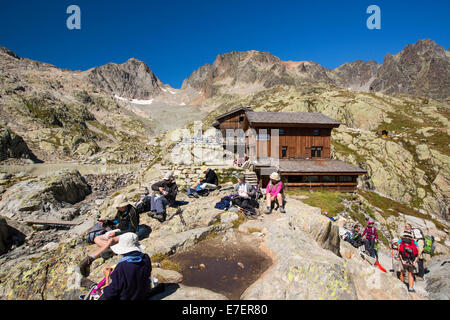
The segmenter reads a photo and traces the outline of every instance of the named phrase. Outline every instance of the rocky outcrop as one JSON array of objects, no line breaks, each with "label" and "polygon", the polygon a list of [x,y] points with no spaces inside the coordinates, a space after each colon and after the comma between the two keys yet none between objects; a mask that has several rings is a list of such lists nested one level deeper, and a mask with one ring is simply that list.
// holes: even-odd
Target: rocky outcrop
[{"label": "rocky outcrop", "polygon": [[149,67],[142,61],[132,58],[122,64],[109,63],[107,64],[87,71],[87,79],[95,86],[100,89],[123,98],[147,100],[160,93],[163,86],[162,82],[157,78]]},{"label": "rocky outcrop", "polygon": [[65,204],[74,204],[84,199],[87,195],[91,193],[91,188],[77,170],[62,170],[53,174],[29,179],[15,184],[4,193],[0,202],[0,214],[16,220],[21,220],[28,217],[40,218],[44,217],[49,218],[52,212],[57,213],[51,207],[60,208]]}]

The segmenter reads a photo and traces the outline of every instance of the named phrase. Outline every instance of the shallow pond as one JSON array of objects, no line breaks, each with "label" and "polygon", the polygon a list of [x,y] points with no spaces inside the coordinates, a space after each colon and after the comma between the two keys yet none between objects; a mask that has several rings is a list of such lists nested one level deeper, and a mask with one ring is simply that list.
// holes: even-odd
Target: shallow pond
[{"label": "shallow pond", "polygon": [[183,284],[187,286],[204,288],[224,295],[230,299],[238,300],[244,291],[261,276],[261,274],[269,268],[272,263],[271,259],[254,245],[244,242],[231,243],[233,242],[222,242],[222,237],[215,238],[201,241],[193,248],[183,252],[178,253],[171,257],[171,260],[179,264],[182,270],[183,278]]}]

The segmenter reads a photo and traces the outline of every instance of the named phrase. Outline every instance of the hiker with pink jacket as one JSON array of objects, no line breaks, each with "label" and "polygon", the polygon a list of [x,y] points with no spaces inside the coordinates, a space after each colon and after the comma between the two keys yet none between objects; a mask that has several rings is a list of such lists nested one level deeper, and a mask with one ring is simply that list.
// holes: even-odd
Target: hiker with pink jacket
[{"label": "hiker with pink jacket", "polygon": [[366,237],[365,242],[365,251],[372,257],[376,258],[375,245],[375,243],[378,243],[378,236],[377,231],[374,225],[374,221],[370,219],[369,219],[367,227],[364,230],[362,235],[361,236],[362,238]]},{"label": "hiker with pink jacket", "polygon": [[267,208],[264,214],[270,214],[272,211],[272,203],[278,202],[279,207],[281,213],[285,213],[284,205],[283,184],[281,181],[280,176],[277,172],[273,172],[270,176],[270,181],[266,188],[266,200]]}]

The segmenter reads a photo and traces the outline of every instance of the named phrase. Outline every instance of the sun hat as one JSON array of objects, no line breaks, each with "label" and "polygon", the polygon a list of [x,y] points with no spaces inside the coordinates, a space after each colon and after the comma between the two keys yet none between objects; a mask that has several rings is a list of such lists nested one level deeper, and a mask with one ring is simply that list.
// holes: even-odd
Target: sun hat
[{"label": "sun hat", "polygon": [[208,170],[210,169],[206,166],[202,166],[201,168],[201,172],[203,172],[203,173],[207,171]]},{"label": "sun hat", "polygon": [[405,230],[404,232],[403,230],[402,238],[405,237],[407,237],[412,238],[412,234],[411,231]]},{"label": "sun hat", "polygon": [[245,181],[245,175],[243,174],[239,174],[238,177],[239,180]]},{"label": "sun hat", "polygon": [[117,208],[125,207],[129,205],[130,203],[127,197],[123,195],[119,195],[116,199],[115,201],[115,205],[113,205]]},{"label": "sun hat", "polygon": [[117,254],[122,254],[122,255],[130,252],[137,251],[142,252],[145,248],[144,246],[140,245],[138,241],[138,237],[135,233],[131,232],[129,232],[119,236],[119,241],[117,244],[110,247],[113,252]]},{"label": "sun hat", "polygon": [[168,171],[170,172],[166,172],[166,174],[164,176],[163,180],[173,180],[173,176],[172,172]]},{"label": "sun hat", "polygon": [[278,173],[277,172],[273,172],[270,176],[270,179],[278,181],[279,179],[280,181],[280,177]]},{"label": "sun hat", "polygon": [[368,222],[368,224],[374,224],[374,221],[371,219],[369,219]]}]

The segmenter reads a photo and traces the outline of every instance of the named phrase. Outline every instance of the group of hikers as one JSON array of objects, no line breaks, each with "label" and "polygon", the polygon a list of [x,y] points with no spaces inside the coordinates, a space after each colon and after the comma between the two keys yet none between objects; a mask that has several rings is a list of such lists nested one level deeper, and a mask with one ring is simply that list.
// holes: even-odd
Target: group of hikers
[{"label": "group of hikers", "polygon": [[[84,258],[79,265],[80,272],[85,279],[89,276],[91,264],[99,257],[108,258],[114,254],[120,254],[124,256],[114,269],[108,268],[104,270],[103,294],[100,299],[123,299],[127,300],[140,299],[146,299],[150,288],[151,261],[148,255],[142,252],[143,248],[138,242],[149,235],[149,228],[144,225],[140,225],[140,214],[146,211],[149,216],[163,223],[166,219],[167,206],[179,207],[180,203],[176,199],[178,192],[178,187],[171,172],[167,172],[161,181],[151,184],[152,196],[147,188],[139,202],[133,206],[126,196],[120,195],[115,201],[114,206],[117,211],[115,218],[111,220],[99,220],[92,230],[87,234],[87,242],[98,245],[98,249]],[[231,203],[239,207],[249,217],[260,215],[258,210],[259,204],[257,200],[263,196],[258,187],[255,187],[246,181],[244,173],[237,176],[237,182],[230,195]],[[283,185],[279,173],[275,172],[270,175],[270,180],[266,188],[266,214],[271,214],[274,205],[278,205],[281,213],[285,213]],[[217,175],[212,168],[204,166],[200,169],[205,176],[186,190],[187,197],[197,198],[201,195],[220,188]]]},{"label": "group of hikers", "polygon": [[[407,223],[400,238],[393,239],[391,246],[391,253],[392,257],[393,271],[400,280],[404,283],[406,273],[408,273],[408,292],[415,292],[414,287],[414,280],[422,281],[425,273],[424,262],[424,257],[425,237],[421,229],[413,227]],[[347,233],[343,238],[357,248],[364,245],[366,254],[374,258],[378,261],[378,233],[373,220],[369,218],[367,225],[362,234],[360,232],[360,224],[355,224],[352,231]]]}]

